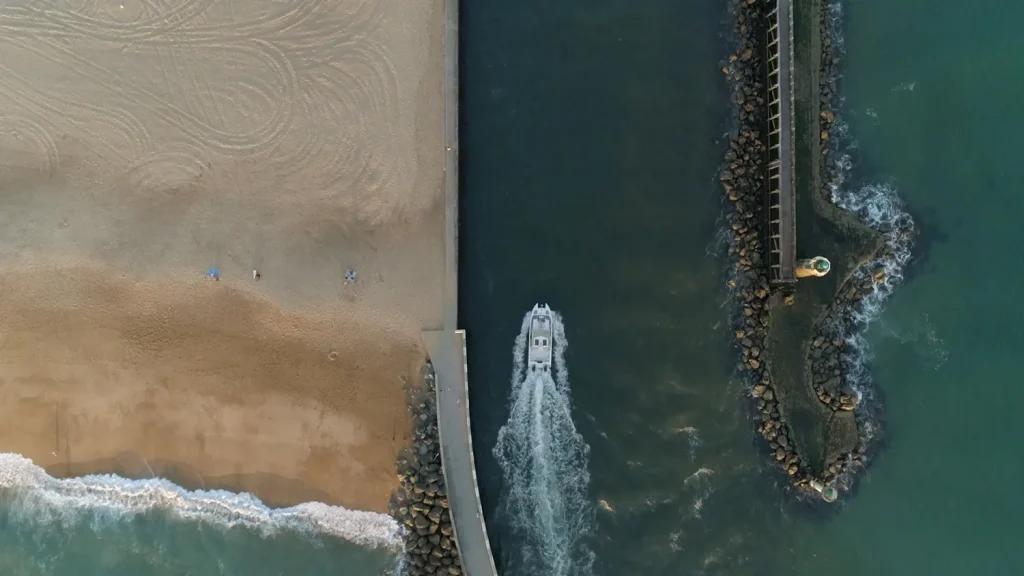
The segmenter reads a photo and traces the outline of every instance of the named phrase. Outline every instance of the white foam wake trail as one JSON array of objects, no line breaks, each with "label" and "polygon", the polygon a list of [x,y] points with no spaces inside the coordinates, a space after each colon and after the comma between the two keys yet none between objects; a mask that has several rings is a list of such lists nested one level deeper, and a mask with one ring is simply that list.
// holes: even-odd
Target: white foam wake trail
[{"label": "white foam wake trail", "polygon": [[553,374],[526,371],[526,345],[530,322],[530,313],[524,318],[514,351],[510,417],[501,429],[493,452],[504,473],[503,513],[521,542],[514,545],[512,563],[516,565],[516,573],[552,576],[582,576],[592,574],[593,555],[586,542],[593,529],[595,510],[587,494],[589,481],[588,462],[589,448],[572,422],[569,379],[565,361],[566,339],[561,317],[553,312],[552,321],[554,346],[552,364]]},{"label": "white foam wake trail", "polygon": [[32,522],[52,522],[71,523],[77,520],[90,519],[100,524],[125,520],[148,512],[163,512],[173,517],[225,528],[243,527],[266,537],[285,531],[311,535],[334,536],[368,548],[386,548],[397,552],[402,548],[401,527],[391,516],[370,512],[354,511],[317,502],[306,503],[284,509],[271,509],[249,493],[237,494],[220,490],[190,491],[163,479],[130,480],[114,475],[93,475],[76,478],[60,479],[52,477],[29,459],[18,454],[0,453],[0,490],[12,513]]}]

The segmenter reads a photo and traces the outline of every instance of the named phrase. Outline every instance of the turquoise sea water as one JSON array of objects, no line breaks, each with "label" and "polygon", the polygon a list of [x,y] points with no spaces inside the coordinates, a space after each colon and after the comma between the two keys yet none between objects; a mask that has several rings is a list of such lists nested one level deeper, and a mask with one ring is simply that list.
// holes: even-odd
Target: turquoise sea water
[{"label": "turquoise sea water", "polygon": [[1018,191],[1024,172],[1016,129],[1024,121],[1019,102],[1024,93],[1019,22],[1024,6],[1010,2],[977,3],[863,0],[846,5],[846,115],[859,149],[859,177],[895,186],[923,230],[908,283],[895,295],[868,334],[875,351],[874,377],[885,398],[888,449],[874,464],[856,496],[837,518],[821,526],[801,525],[792,565],[802,574],[824,569],[843,574],[1020,574],[1024,569],[1018,553],[1024,498],[1018,490],[1024,471],[1019,445],[1024,426],[1015,411],[1024,399],[1016,369],[1024,334],[1018,323],[1021,307],[1015,290],[1018,258],[1013,249],[1017,221],[1024,208]]},{"label": "turquoise sea water", "polygon": [[[834,507],[794,502],[752,431],[742,386],[733,376],[721,262],[715,251],[721,192],[715,178],[728,125],[725,86],[716,64],[726,53],[723,4],[715,0],[564,0],[463,2],[461,325],[468,329],[475,443],[492,543],[506,575],[537,575],[527,559],[532,536],[507,507],[508,476],[498,459],[499,431],[510,422],[515,348],[524,312],[540,300],[560,311],[568,344],[563,357],[570,376],[564,390],[573,424],[544,430],[586,443],[586,460],[560,478],[586,479],[584,523],[551,523],[593,556],[558,573],[619,575],[1012,575],[1024,573],[1018,556],[1024,463],[1018,447],[1024,426],[1015,414],[1024,399],[1016,368],[1024,340],[1016,291],[1016,224],[1023,205],[1017,190],[1024,177],[1016,126],[1023,126],[1020,3],[904,0],[861,0],[844,4],[844,119],[855,147],[847,191],[882,185],[895,190],[922,229],[905,282],[867,331],[876,396],[884,403],[884,447],[852,493]],[[267,574],[381,574],[394,558],[325,536],[188,519],[159,508],[128,514],[123,506],[44,505],[7,488],[0,490],[0,575]],[[578,495],[556,484],[540,483],[547,494]]]}]

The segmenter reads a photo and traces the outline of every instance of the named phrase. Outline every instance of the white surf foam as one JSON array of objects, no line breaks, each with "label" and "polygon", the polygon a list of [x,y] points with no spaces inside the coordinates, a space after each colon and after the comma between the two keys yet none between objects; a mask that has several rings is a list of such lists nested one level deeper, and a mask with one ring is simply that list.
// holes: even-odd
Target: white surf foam
[{"label": "white surf foam", "polygon": [[868,326],[880,316],[885,303],[904,280],[904,270],[910,259],[913,245],[914,224],[909,214],[905,212],[894,188],[886,184],[870,184],[851,192],[833,194],[833,201],[841,207],[860,216],[870,225],[883,234],[888,254],[879,257],[861,266],[852,276],[855,283],[870,280],[875,270],[881,269],[884,277],[880,282],[876,282],[872,290],[848,310],[847,314],[852,321],[850,325],[840,328],[840,333],[852,351],[849,371],[847,377],[849,384],[864,397],[869,399],[873,397],[868,363],[871,357],[871,350],[866,337]]},{"label": "white surf foam", "polygon": [[691,514],[693,518],[700,519],[704,504],[714,491],[710,478],[714,473],[711,468],[702,467],[686,478],[683,483],[685,487],[695,492],[694,498],[691,504]]},{"label": "white surf foam", "polygon": [[695,460],[698,448],[702,445],[702,441],[698,434],[698,430],[692,426],[687,426],[679,430],[679,431],[687,435],[689,448],[689,453],[691,461]]},{"label": "white surf foam", "polygon": [[271,509],[249,493],[238,494],[220,490],[190,491],[163,479],[130,480],[114,475],[93,475],[76,478],[60,479],[52,477],[29,459],[18,454],[0,453],[0,490],[12,514],[31,522],[69,524],[86,518],[100,524],[127,520],[144,513],[161,512],[178,519],[226,528],[243,527],[266,537],[286,531],[309,535],[326,535],[340,538],[368,548],[385,548],[398,553],[402,548],[401,527],[392,517],[378,513],[348,510],[342,507],[313,502],[282,509]]},{"label": "white surf foam", "polygon": [[552,323],[554,338],[553,375],[526,370],[526,348],[531,314],[525,316],[515,344],[509,421],[501,429],[493,452],[504,473],[503,514],[522,542],[512,551],[519,573],[551,576],[584,576],[592,573],[593,555],[586,543],[595,522],[595,507],[588,499],[589,472],[588,463],[589,448],[572,422],[569,378],[565,360],[566,337],[561,317],[553,312]]},{"label": "white surf foam", "polygon": [[845,43],[844,38],[841,32],[843,23],[843,8],[841,2],[833,1],[828,4],[826,16],[829,22],[829,31],[834,51],[838,54],[845,54]]},{"label": "white surf foam", "polygon": [[948,359],[949,353],[944,340],[940,337],[931,322],[929,314],[925,313],[914,321],[911,327],[907,328],[883,322],[884,335],[895,339],[902,344],[910,345],[916,354],[923,362],[925,367],[931,370],[936,371],[943,367]]}]

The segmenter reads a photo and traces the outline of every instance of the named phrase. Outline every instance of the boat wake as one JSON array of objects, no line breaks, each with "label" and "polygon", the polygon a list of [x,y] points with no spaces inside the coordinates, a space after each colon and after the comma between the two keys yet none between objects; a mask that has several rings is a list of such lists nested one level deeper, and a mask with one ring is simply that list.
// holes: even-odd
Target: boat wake
[{"label": "boat wake", "polygon": [[383,548],[396,552],[402,548],[401,527],[392,517],[383,514],[350,510],[317,502],[305,503],[290,508],[272,509],[250,494],[238,494],[220,490],[190,491],[163,479],[130,480],[113,475],[94,475],[77,478],[60,479],[52,477],[29,459],[17,454],[0,454],[0,499],[12,517],[25,522],[71,524],[87,520],[97,528],[114,522],[125,521],[146,513],[161,512],[179,520],[198,521],[206,525],[225,528],[243,527],[264,537],[289,532],[312,536],[323,535],[337,537],[370,549]]},{"label": "boat wake", "polygon": [[501,429],[493,452],[504,473],[504,492],[502,496],[502,515],[520,541],[507,549],[509,573],[552,576],[585,576],[592,573],[593,555],[587,544],[595,521],[595,508],[588,499],[588,447],[572,422],[569,380],[564,357],[567,343],[561,318],[556,312],[551,314],[553,348],[551,372],[527,370],[527,343],[532,313],[525,315],[515,346],[509,421]]}]

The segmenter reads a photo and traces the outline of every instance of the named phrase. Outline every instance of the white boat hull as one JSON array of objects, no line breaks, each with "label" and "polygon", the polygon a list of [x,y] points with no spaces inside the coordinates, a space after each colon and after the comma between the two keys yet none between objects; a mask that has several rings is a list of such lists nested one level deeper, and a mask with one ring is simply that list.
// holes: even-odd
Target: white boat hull
[{"label": "white boat hull", "polygon": [[553,341],[552,312],[547,305],[536,304],[532,310],[530,322],[528,354],[528,370],[533,371],[542,371],[547,372],[551,370]]}]

